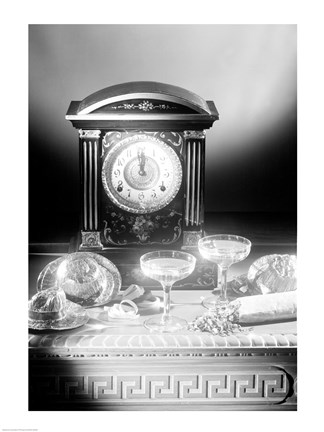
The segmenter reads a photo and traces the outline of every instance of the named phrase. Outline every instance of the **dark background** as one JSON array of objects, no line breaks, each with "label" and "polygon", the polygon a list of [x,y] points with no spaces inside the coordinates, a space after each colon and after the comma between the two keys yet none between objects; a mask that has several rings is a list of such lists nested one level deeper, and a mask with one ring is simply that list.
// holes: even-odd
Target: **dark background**
[{"label": "dark background", "polygon": [[223,219],[234,214],[258,214],[284,221],[295,222],[297,199],[297,94],[296,25],[29,25],[29,242],[68,242],[78,229],[79,199],[78,156],[78,133],[64,117],[71,100],[81,100],[97,90],[123,82],[143,80],[164,82],[185,88],[208,100],[213,100],[221,117],[207,133],[206,184],[206,213],[217,212]]}]

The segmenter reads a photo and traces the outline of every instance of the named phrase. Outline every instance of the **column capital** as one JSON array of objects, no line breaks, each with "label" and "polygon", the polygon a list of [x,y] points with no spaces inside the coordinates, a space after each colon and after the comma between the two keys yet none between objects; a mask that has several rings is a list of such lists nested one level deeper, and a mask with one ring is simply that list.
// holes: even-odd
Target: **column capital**
[{"label": "column capital", "polygon": [[99,130],[87,130],[79,129],[79,137],[82,138],[99,138],[100,136],[101,131]]},{"label": "column capital", "polygon": [[188,130],[184,131],[184,138],[187,139],[193,138],[194,139],[202,139],[206,137],[206,133],[205,130],[195,131],[197,130]]}]

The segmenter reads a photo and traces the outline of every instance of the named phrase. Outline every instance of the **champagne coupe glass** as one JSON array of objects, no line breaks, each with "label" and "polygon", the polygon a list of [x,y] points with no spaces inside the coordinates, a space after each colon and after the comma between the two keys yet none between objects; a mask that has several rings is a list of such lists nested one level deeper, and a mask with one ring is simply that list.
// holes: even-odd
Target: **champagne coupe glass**
[{"label": "champagne coupe glass", "polygon": [[246,238],[235,235],[223,234],[213,235],[201,238],[198,243],[198,247],[202,257],[218,265],[218,268],[221,275],[221,291],[220,295],[213,295],[208,297],[203,300],[203,305],[208,309],[216,309],[218,306],[225,305],[229,302],[227,298],[227,271],[232,264],[242,261],[249,255],[251,248],[251,242]]},{"label": "champagne coupe glass", "polygon": [[170,333],[181,329],[187,326],[186,320],[170,315],[171,290],[174,283],[187,277],[193,272],[196,262],[196,258],[190,254],[182,251],[163,250],[146,253],[140,259],[141,268],[144,274],[150,278],[155,280],[161,283],[164,293],[164,310],[163,314],[149,319],[145,321],[144,326],[154,332]]}]

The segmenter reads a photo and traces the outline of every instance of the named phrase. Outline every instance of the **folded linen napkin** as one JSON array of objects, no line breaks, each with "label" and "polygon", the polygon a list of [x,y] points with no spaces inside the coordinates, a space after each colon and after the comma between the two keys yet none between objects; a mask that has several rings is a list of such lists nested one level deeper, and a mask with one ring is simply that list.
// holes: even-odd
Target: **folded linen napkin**
[{"label": "folded linen napkin", "polygon": [[135,303],[131,300],[123,300],[118,304],[116,304],[110,307],[105,306],[103,310],[107,311],[108,320],[131,320],[138,319],[139,317],[138,312],[138,308]]},{"label": "folded linen napkin", "polygon": [[123,321],[134,320],[140,317],[139,312],[144,310],[151,309],[151,310],[160,308],[160,299],[153,296],[150,290],[134,284],[132,284],[124,291],[119,294],[115,299],[115,301],[121,300],[120,303],[116,303],[111,306],[105,306],[104,309],[107,313],[108,320],[116,320]]},{"label": "folded linen napkin", "polygon": [[257,295],[245,297],[242,297],[231,302],[235,306],[239,301],[238,314],[238,320],[240,324],[256,324],[266,322],[278,321],[292,319],[297,319],[297,291],[290,291],[286,292],[275,293],[264,295]]},{"label": "folded linen napkin", "polygon": [[141,286],[135,285],[137,284],[132,284],[124,291],[120,293],[120,296],[116,300],[122,299],[123,300],[131,300],[137,305],[138,309],[142,311],[145,309],[160,309],[160,298],[154,296],[149,288],[145,288]]}]

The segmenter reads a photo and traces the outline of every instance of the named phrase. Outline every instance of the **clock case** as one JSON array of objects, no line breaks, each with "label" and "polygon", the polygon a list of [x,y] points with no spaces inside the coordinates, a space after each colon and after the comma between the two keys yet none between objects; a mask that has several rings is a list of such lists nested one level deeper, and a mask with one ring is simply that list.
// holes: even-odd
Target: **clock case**
[{"label": "clock case", "polygon": [[[141,81],[121,84],[103,89],[87,97],[81,101],[72,101],[65,117],[79,130],[81,205],[81,224],[79,240],[75,250],[103,251],[111,249],[141,249],[143,254],[144,248],[194,249],[203,234],[204,224],[204,190],[206,129],[210,128],[219,117],[216,107],[212,101],[206,101],[197,95],[180,87],[154,82]],[[102,163],[116,144],[137,134],[161,140],[173,149],[179,158],[182,166],[182,182],[179,191],[169,204],[156,212],[140,214],[124,210],[110,200],[104,189],[102,181]]]}]

